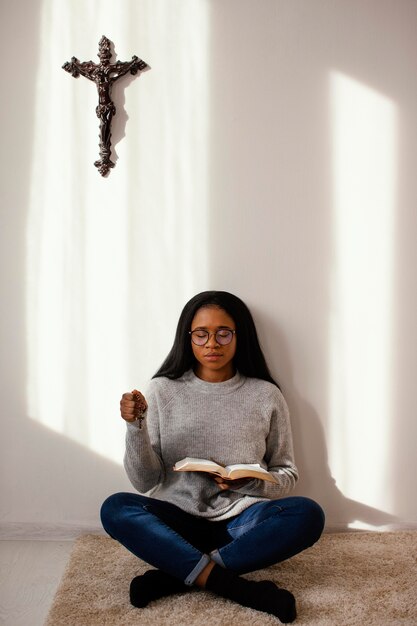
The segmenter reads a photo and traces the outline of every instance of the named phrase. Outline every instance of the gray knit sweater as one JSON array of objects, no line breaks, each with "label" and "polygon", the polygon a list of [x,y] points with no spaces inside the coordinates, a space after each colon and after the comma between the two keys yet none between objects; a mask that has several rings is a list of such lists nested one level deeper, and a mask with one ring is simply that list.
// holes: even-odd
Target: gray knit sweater
[{"label": "gray knit sweater", "polygon": [[[149,405],[141,430],[138,422],[127,423],[125,469],[132,484],[140,493],[173,503],[187,512],[212,520],[222,520],[238,514],[255,502],[282,497],[294,487],[298,477],[297,469],[294,463],[291,429],[287,405],[279,389],[269,382],[236,374],[233,378],[221,383],[209,383],[200,379],[190,370],[179,379],[173,380],[161,377],[152,380],[145,395]],[[239,463],[258,463],[278,478],[278,484],[254,479],[239,489],[220,490],[213,478],[206,474],[193,472],[173,472],[173,464],[186,456],[211,459],[223,465]]]}]

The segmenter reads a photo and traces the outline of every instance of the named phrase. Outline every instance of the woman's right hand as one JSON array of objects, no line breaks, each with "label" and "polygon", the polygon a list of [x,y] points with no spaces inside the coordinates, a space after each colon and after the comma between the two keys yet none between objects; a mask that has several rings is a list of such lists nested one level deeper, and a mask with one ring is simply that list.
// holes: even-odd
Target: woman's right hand
[{"label": "woman's right hand", "polygon": [[121,416],[125,421],[129,422],[133,422],[139,419],[143,415],[147,408],[147,403],[145,398],[141,392],[136,390],[131,391],[133,392],[123,394],[120,403],[120,408]]}]

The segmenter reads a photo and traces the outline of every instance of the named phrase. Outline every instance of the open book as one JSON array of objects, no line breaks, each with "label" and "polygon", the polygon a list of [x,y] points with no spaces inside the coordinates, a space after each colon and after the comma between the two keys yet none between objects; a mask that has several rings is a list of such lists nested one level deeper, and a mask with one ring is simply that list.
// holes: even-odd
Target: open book
[{"label": "open book", "polygon": [[278,482],[273,475],[264,469],[258,464],[235,464],[224,467],[210,460],[187,457],[177,462],[174,466],[174,471],[193,471],[206,472],[220,476],[226,479],[255,478],[276,483]]}]

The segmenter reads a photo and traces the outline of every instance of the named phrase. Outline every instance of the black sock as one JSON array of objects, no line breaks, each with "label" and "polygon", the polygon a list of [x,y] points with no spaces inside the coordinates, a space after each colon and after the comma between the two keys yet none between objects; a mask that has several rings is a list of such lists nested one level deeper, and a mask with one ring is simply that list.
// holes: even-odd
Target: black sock
[{"label": "black sock", "polygon": [[294,621],[296,617],[295,598],[288,590],[278,588],[272,581],[250,581],[237,575],[229,570],[224,569],[216,564],[208,577],[206,584],[206,589],[228,599],[230,599],[244,606],[275,615],[284,623],[289,623]]},{"label": "black sock", "polygon": [[130,588],[130,601],[133,606],[140,608],[144,608],[151,601],[167,596],[183,592],[190,588],[183,581],[179,580],[160,570],[148,570],[142,575],[136,577],[131,581]]}]

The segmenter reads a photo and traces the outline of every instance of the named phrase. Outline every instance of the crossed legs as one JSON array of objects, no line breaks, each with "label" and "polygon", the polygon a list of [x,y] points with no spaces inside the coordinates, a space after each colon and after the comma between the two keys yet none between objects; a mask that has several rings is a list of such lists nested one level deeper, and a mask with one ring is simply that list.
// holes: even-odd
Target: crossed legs
[{"label": "crossed legs", "polygon": [[131,493],[120,493],[109,497],[102,506],[101,515],[103,526],[108,534],[117,540],[137,556],[159,570],[134,579],[131,585],[131,601],[137,606],[145,606],[148,601],[195,586],[208,589],[250,607],[276,615],[285,623],[295,620],[295,600],[290,592],[278,588],[270,581],[253,582],[240,577],[239,575],[267,567],[291,557],[315,543],[321,535],[324,524],[324,515],[319,505],[307,498],[294,497],[256,503],[238,515],[228,520],[213,522],[192,516],[170,503]]}]

